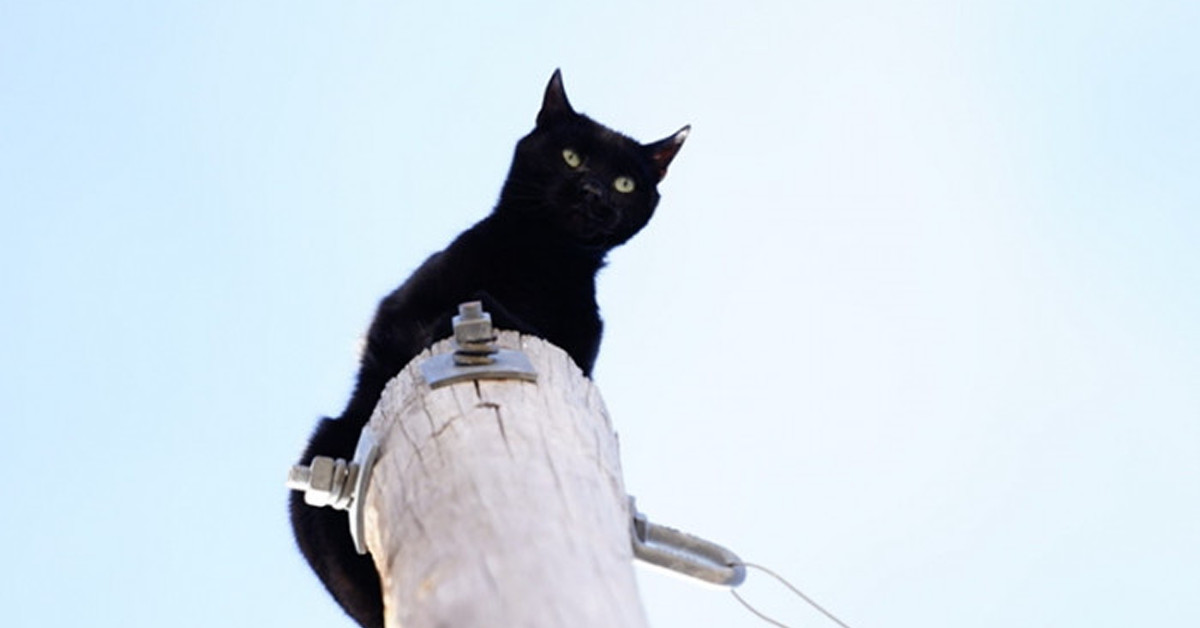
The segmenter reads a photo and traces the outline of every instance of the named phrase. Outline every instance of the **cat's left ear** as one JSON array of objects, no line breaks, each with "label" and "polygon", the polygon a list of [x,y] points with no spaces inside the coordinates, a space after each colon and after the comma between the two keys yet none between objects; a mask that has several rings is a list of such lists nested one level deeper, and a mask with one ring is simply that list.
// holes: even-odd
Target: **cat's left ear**
[{"label": "cat's left ear", "polygon": [[687,125],[671,136],[653,143],[644,145],[656,167],[658,180],[662,180],[665,176],[669,165],[676,155],[690,132],[690,125]]},{"label": "cat's left ear", "polygon": [[554,119],[563,117],[576,115],[567,98],[562,80],[561,70],[556,69],[546,87],[542,107],[537,117],[536,126],[544,126]]}]

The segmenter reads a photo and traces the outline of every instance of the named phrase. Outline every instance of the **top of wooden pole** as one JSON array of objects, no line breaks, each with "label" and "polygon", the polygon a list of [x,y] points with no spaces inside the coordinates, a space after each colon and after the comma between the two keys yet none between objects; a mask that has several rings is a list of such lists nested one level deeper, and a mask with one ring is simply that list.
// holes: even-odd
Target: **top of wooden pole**
[{"label": "top of wooden pole", "polygon": [[598,628],[646,626],[632,567],[629,507],[621,475],[617,440],[598,391],[563,351],[538,338],[501,331],[498,345],[524,351],[537,371],[537,381],[487,380],[461,382],[430,390],[418,367],[427,356],[453,350],[445,340],[415,359],[386,388],[368,427],[382,446],[366,498],[365,537],[383,583],[387,626],[412,628],[492,626]]}]

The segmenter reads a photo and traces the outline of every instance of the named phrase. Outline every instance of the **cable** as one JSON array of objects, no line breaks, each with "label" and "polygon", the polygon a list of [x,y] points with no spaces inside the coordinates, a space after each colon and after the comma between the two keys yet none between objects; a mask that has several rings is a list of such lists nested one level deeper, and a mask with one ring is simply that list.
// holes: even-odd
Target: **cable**
[{"label": "cable", "polygon": [[764,621],[775,626],[779,626],[781,628],[789,628],[788,626],[769,617],[756,609],[743,599],[736,591],[736,589],[730,589],[730,592],[736,600],[752,613]]},{"label": "cable", "polygon": [[[848,624],[842,621],[805,594],[780,575],[763,566],[752,563],[742,562],[743,567],[756,569],[774,578],[830,620],[843,628],[851,628]],[[730,591],[737,601],[757,616],[770,624],[784,628],[789,628],[784,624],[773,620],[754,608],[741,597],[732,588]]]}]

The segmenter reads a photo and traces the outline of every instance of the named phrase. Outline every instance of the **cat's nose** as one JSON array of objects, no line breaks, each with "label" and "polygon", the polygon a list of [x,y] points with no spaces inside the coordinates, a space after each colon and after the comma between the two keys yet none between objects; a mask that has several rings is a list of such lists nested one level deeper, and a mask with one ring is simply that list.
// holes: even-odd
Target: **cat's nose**
[{"label": "cat's nose", "polygon": [[603,186],[597,181],[593,179],[587,179],[583,181],[581,186],[584,193],[590,200],[595,200],[602,198],[604,190]]}]

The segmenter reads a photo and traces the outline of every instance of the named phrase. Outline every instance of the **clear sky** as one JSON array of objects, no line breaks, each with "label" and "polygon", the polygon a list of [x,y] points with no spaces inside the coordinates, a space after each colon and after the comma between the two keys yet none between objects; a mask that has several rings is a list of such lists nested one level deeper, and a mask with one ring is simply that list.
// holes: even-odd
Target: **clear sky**
[{"label": "clear sky", "polygon": [[[1200,5],[1195,2],[441,2],[27,2],[5,0],[0,6],[0,432],[7,470],[0,508],[0,624],[7,626],[349,626],[294,550],[285,514],[284,475],[318,416],[339,412],[353,382],[356,343],[378,300],[429,254],[491,209],[516,140],[531,128],[545,82],[558,66],[576,108],[642,140],[659,139],[688,122],[694,129],[663,185],[660,211],[645,232],[613,255],[599,285],[607,332],[595,376],[620,433],[627,486],[652,519],[708,537],[783,573],[855,627],[1200,626]],[[639,570],[646,610],[654,626],[761,626],[724,593]],[[788,625],[829,625],[770,581],[752,575],[741,592]]]}]

